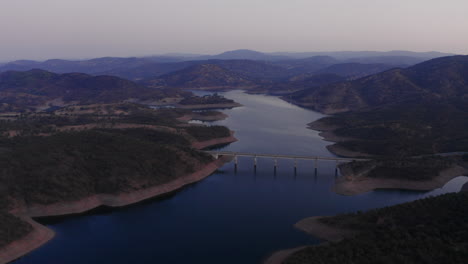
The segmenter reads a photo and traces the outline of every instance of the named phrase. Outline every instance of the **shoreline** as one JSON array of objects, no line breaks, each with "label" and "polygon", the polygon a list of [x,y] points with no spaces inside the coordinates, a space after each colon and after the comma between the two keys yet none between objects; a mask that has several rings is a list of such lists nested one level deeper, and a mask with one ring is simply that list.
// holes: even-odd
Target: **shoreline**
[{"label": "shoreline", "polygon": [[[343,176],[336,181],[332,189],[335,193],[348,196],[357,195],[379,189],[394,189],[420,191],[431,191],[442,187],[448,182],[454,178],[468,175],[468,170],[458,165],[453,165],[453,166],[440,172],[439,175],[430,180],[422,181],[415,181],[399,179],[383,179],[371,178],[360,175],[356,175],[347,170],[340,169],[340,171]],[[338,136],[333,133],[333,130],[338,127],[325,124],[319,119],[308,124],[308,128],[313,130],[320,131],[319,135],[326,141],[333,142],[340,142],[352,139]],[[368,154],[352,151],[342,147],[336,144],[325,146],[333,154],[341,157],[354,158],[372,158],[373,156]]]},{"label": "shoreline", "polygon": [[309,246],[303,246],[299,247],[288,249],[277,251],[273,253],[264,261],[263,260],[263,264],[281,264],[290,256],[296,252],[297,252],[308,247]]},{"label": "shoreline", "polygon": [[334,242],[338,242],[346,238],[352,237],[352,236],[356,235],[356,231],[337,228],[331,226],[320,222],[320,219],[326,218],[328,216],[314,216],[316,217],[311,217],[303,219],[296,223],[294,227],[308,234],[325,241]]},{"label": "shoreline", "polygon": [[193,120],[197,120],[206,122],[210,122],[223,120],[227,118],[229,116],[221,112],[217,113],[219,114],[208,116],[199,114],[195,112],[191,114],[187,114],[181,117],[180,117],[176,119],[182,122],[188,122]]},{"label": "shoreline", "polygon": [[[28,207],[16,208],[9,212],[13,214],[32,225],[33,230],[22,238],[11,243],[0,250],[0,264],[5,264],[13,261],[37,249],[45,244],[53,238],[55,234],[53,231],[37,222],[31,218],[38,217],[61,216],[68,215],[81,214],[101,206],[116,207],[121,207],[133,204],[149,199],[155,198],[178,190],[188,185],[193,184],[209,176],[226,163],[230,161],[230,157],[222,157],[202,166],[196,171],[188,175],[180,177],[167,183],[127,193],[111,194],[96,194],[77,201],[65,202],[48,205],[33,205]],[[229,143],[237,141],[232,132],[230,137],[219,138],[206,141],[196,142],[191,143],[193,148],[201,149],[197,147],[208,147],[214,145]]]},{"label": "shoreline", "polygon": [[318,246],[323,244],[326,242],[338,242],[346,238],[354,236],[359,232],[356,231],[337,228],[331,226],[320,222],[319,220],[328,216],[315,216],[307,218],[301,220],[294,225],[294,227],[310,235],[325,241],[316,245],[306,245],[294,248],[277,251],[275,252],[262,263],[265,264],[282,264],[284,260],[285,260],[293,254],[308,247],[313,246]]},{"label": "shoreline", "polygon": [[340,157],[353,158],[367,158],[374,156],[369,154],[353,151],[345,148],[337,144],[337,142],[342,142],[350,140],[355,140],[352,138],[339,136],[332,132],[339,127],[325,124],[318,119],[318,120],[312,122],[307,124],[308,128],[312,130],[319,131],[319,136],[321,136],[324,141],[335,143],[333,144],[326,146],[327,150],[333,154]]},{"label": "shoreline", "polygon": [[332,190],[338,194],[349,196],[356,195],[379,189],[394,189],[420,191],[431,191],[443,187],[448,182],[456,177],[468,175],[468,171],[464,168],[458,165],[455,165],[440,172],[439,175],[430,180],[422,181],[416,181],[397,179],[383,179],[371,178],[364,176],[356,175],[346,170],[340,170],[343,176],[337,180]]},{"label": "shoreline", "polygon": [[226,144],[236,142],[237,140],[238,139],[234,137],[234,133],[235,132],[231,131],[231,136],[227,137],[217,138],[205,141],[196,141],[192,143],[192,147],[200,150],[205,148],[214,146]]},{"label": "shoreline", "polygon": [[230,109],[243,106],[242,104],[238,103],[221,103],[217,104],[209,104],[189,105],[185,105],[177,104],[176,107],[177,108],[192,110],[196,110],[213,109]]},{"label": "shoreline", "polygon": [[0,250],[0,263],[8,263],[13,261],[33,251],[42,246],[52,239],[55,235],[54,231],[34,221],[31,217],[27,216],[18,216],[24,221],[29,223],[33,227],[32,231],[20,239],[12,242]]}]

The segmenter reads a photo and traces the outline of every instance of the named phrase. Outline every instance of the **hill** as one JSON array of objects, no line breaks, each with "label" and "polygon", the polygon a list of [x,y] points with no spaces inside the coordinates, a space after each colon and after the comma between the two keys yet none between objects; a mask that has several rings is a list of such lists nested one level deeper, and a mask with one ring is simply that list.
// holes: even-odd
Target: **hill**
[{"label": "hill", "polygon": [[246,49],[238,49],[240,50],[236,50],[224,52],[220,54],[211,56],[210,56],[205,57],[209,59],[228,60],[248,60],[269,61],[282,60],[289,59],[289,57],[285,56],[274,55]]},{"label": "hill", "polygon": [[316,56],[331,56],[338,59],[343,60],[351,59],[355,58],[388,57],[405,57],[422,58],[423,60],[427,60],[435,58],[455,55],[456,54],[437,52],[433,51],[427,52],[397,51],[343,51],[321,52],[280,52],[272,53],[273,55],[286,56],[293,58],[304,58]]},{"label": "hill", "polygon": [[302,106],[309,107],[325,113],[335,113],[340,112],[403,102],[412,100],[462,98],[466,98],[468,93],[468,56],[454,56],[435,59],[404,69],[395,69],[369,76],[353,81],[344,82],[323,86],[318,88],[305,90],[292,95],[292,99]]},{"label": "hill", "polygon": [[[34,239],[40,226],[29,218],[29,216],[45,216],[84,212],[100,205],[119,206],[133,203],[180,188],[187,184],[200,180],[222,164],[222,160],[215,161],[209,154],[199,151],[194,147],[220,143],[228,143],[235,140],[227,127],[194,125],[187,124],[184,117],[196,114],[188,110],[176,109],[153,109],[137,104],[122,103],[118,104],[98,104],[63,107],[54,111],[5,116],[0,117],[0,163],[4,170],[0,171],[0,253],[3,261],[11,261],[46,242],[51,236]],[[203,112],[208,115],[216,115],[216,112]]]},{"label": "hill", "polygon": [[163,86],[186,88],[209,88],[232,87],[242,87],[254,85],[254,82],[248,78],[240,74],[230,70],[228,70],[216,64],[202,64],[189,67],[182,70],[164,75],[155,80],[146,81],[152,86]]},{"label": "hill", "polygon": [[371,75],[389,70],[396,67],[390,64],[375,64],[353,63],[340,63],[338,64],[334,64],[325,68],[319,70],[314,73],[317,74],[334,74],[345,77],[349,80],[357,79],[366,76]]},{"label": "hill", "polygon": [[318,231],[315,227],[324,226],[339,233],[354,232],[355,235],[334,243],[329,243],[316,246],[307,247],[294,253],[282,263],[288,264],[341,263],[359,264],[376,263],[425,263],[429,264],[444,263],[466,263],[468,259],[468,246],[467,242],[468,230],[467,222],[465,220],[468,216],[468,210],[464,209],[468,200],[468,192],[462,192],[433,197],[399,205],[364,212],[304,220],[299,223],[300,228]]},{"label": "hill", "polygon": [[145,58],[128,58],[106,57],[98,58],[87,60],[71,60],[53,59],[42,62],[32,61],[16,61],[10,62],[0,67],[0,71],[6,71],[10,70],[21,71],[25,71],[33,69],[41,69],[57,73],[63,73],[78,72],[90,74],[101,74],[111,70],[124,69],[122,68],[128,69],[152,63],[156,61]]},{"label": "hill", "polygon": [[165,92],[144,87],[133,82],[116,77],[108,76],[93,76],[79,73],[57,74],[41,70],[29,70],[31,71],[21,72],[12,71],[0,73],[0,97],[1,111],[33,110],[46,109],[53,106],[60,106],[72,104],[113,103],[129,100],[140,101],[159,100],[165,97]]}]

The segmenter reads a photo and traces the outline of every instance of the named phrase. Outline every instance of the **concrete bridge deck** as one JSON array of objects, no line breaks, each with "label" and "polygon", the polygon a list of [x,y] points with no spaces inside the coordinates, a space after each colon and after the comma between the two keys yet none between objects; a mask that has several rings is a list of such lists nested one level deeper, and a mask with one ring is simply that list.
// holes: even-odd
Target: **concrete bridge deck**
[{"label": "concrete bridge deck", "polygon": [[328,157],[320,156],[312,156],[294,155],[272,154],[251,153],[247,152],[241,152],[221,151],[204,151],[214,156],[218,156],[222,155],[224,156],[241,157],[264,158],[284,159],[305,160],[325,160],[341,162],[360,161],[370,160],[369,159],[355,158]]}]

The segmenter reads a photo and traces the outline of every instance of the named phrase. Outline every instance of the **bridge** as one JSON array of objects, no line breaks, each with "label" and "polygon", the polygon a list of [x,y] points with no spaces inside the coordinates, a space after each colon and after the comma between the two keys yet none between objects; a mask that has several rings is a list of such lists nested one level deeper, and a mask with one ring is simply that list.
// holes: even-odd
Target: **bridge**
[{"label": "bridge", "polygon": [[216,158],[216,159],[220,156],[230,156],[234,158],[234,163],[235,169],[237,172],[238,161],[238,157],[249,157],[253,158],[255,171],[257,167],[257,158],[274,158],[274,167],[275,173],[277,168],[277,159],[290,159],[294,160],[294,171],[296,174],[297,168],[297,160],[313,160],[314,162],[315,173],[317,173],[318,167],[318,161],[321,160],[332,161],[336,161],[337,168],[339,163],[355,161],[364,161],[370,159],[354,158],[328,157],[320,156],[289,155],[279,154],[265,154],[257,153],[241,152],[219,151],[204,151],[210,154]]}]

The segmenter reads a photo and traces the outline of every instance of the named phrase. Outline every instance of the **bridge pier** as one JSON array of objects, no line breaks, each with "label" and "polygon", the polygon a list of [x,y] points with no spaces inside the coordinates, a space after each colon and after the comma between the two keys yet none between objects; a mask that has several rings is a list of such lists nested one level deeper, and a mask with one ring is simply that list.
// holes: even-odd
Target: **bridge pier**
[{"label": "bridge pier", "polygon": [[235,173],[237,173],[238,165],[238,157],[236,156],[234,156],[234,167]]},{"label": "bridge pier", "polygon": [[315,158],[314,163],[314,170],[316,176],[318,173],[318,160],[319,159]]},{"label": "bridge pier", "polygon": [[274,159],[274,174],[276,177],[277,169],[277,159]]},{"label": "bridge pier", "polygon": [[339,176],[338,175],[338,170],[339,162],[340,161],[336,160],[335,173],[335,177]]},{"label": "bridge pier", "polygon": [[294,173],[297,174],[297,160],[314,160],[314,167],[315,175],[319,174],[318,173],[318,160],[327,160],[336,162],[335,175],[338,175],[338,167],[341,162],[360,161],[370,160],[368,159],[346,158],[332,157],[310,156],[285,155],[279,155],[263,154],[243,152],[216,151],[205,151],[210,154],[217,159],[221,156],[227,156],[234,157],[234,166],[236,173],[238,168],[238,157],[253,157],[254,161],[254,169],[256,173],[257,164],[258,166],[257,159],[258,157],[267,158],[274,158],[274,168],[275,174],[278,166],[277,161],[278,158],[293,159],[294,161]]},{"label": "bridge pier", "polygon": [[297,159],[294,159],[294,174],[296,177],[297,173]]}]

